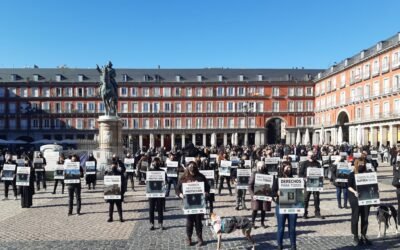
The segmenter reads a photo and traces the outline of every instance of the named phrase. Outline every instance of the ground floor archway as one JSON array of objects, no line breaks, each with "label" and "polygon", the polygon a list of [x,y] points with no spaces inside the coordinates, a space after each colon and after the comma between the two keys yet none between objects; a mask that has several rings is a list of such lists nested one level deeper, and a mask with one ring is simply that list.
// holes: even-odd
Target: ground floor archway
[{"label": "ground floor archway", "polygon": [[266,138],[265,140],[266,144],[274,144],[285,143],[285,139],[282,139],[282,125],[283,127],[285,123],[283,119],[276,117],[278,118],[272,118],[267,121],[265,126],[266,130],[265,136],[266,134]]}]

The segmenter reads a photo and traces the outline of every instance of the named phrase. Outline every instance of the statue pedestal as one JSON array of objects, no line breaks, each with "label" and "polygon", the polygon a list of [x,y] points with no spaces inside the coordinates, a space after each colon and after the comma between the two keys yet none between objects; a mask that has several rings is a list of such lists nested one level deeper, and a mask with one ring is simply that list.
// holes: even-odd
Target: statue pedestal
[{"label": "statue pedestal", "polygon": [[108,165],[111,158],[113,154],[115,154],[121,157],[123,154],[123,150],[122,129],[123,123],[121,119],[117,116],[100,116],[98,120],[99,130],[99,134],[98,138],[99,146],[98,150],[95,151],[95,155],[97,159],[98,165]]}]

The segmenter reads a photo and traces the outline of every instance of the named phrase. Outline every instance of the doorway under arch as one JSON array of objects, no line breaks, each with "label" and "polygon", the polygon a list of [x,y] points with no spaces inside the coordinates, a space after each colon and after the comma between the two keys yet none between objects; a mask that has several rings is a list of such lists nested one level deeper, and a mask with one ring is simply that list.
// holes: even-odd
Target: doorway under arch
[{"label": "doorway under arch", "polygon": [[337,125],[342,127],[343,137],[343,141],[348,142],[349,142],[349,126],[347,125],[345,125],[349,123],[349,118],[348,114],[344,111],[341,111],[338,116],[337,121]]},{"label": "doorway under arch", "polygon": [[282,125],[285,123],[283,119],[279,118],[272,118],[268,120],[265,125],[266,131],[266,141],[265,139],[266,144],[274,144],[285,143],[285,139],[281,139],[281,133]]}]

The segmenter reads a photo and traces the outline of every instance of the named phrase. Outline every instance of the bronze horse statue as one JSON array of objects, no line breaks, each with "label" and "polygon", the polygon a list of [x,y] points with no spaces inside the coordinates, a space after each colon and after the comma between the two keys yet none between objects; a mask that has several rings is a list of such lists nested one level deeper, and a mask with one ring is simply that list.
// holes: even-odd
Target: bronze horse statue
[{"label": "bronze horse statue", "polygon": [[97,64],[97,71],[100,73],[99,92],[104,104],[105,108],[105,115],[109,116],[112,115],[117,115],[117,93],[116,82],[115,82],[113,74],[110,74],[112,69],[112,64],[110,63],[106,66],[101,69]]}]

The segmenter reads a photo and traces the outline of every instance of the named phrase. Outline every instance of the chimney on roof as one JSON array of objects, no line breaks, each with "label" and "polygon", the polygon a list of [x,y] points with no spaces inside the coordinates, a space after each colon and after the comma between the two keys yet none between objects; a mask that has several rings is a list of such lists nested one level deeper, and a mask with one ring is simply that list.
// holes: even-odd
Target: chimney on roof
[{"label": "chimney on roof", "polygon": [[39,66],[35,64],[34,63],[33,68],[39,68]]}]

